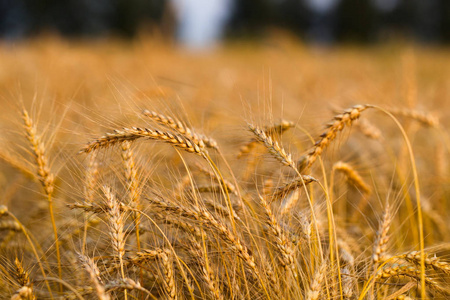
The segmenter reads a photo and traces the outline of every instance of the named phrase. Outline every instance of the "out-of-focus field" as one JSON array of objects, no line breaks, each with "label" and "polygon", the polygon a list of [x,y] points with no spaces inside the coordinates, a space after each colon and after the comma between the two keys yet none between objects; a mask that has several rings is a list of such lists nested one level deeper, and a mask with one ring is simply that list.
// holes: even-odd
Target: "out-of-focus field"
[{"label": "out-of-focus field", "polygon": [[[156,39],[144,38],[133,41],[67,41],[49,37],[9,44],[2,42],[0,51],[0,299],[147,299],[246,299],[407,299],[412,298],[449,299],[449,196],[450,50],[441,48],[420,48],[409,45],[389,45],[366,48],[347,46],[326,49],[307,46],[288,38],[269,38],[264,43],[230,44],[210,52],[186,52]],[[217,147],[211,147],[209,137],[217,142]]]}]

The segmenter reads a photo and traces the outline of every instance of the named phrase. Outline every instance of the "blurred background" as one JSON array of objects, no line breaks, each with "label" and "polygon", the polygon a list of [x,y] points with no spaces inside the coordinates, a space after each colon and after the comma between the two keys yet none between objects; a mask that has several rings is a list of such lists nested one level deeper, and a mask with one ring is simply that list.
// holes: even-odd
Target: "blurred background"
[{"label": "blurred background", "polygon": [[0,37],[5,40],[15,40],[47,33],[57,34],[67,37],[97,37],[120,36],[131,38],[141,32],[150,32],[180,43],[190,48],[207,48],[225,40],[258,39],[274,28],[287,30],[305,41],[325,45],[344,42],[361,43],[377,43],[386,41],[407,39],[426,44],[448,44],[450,40],[450,1],[446,0],[94,0],[39,0],[0,0]]}]

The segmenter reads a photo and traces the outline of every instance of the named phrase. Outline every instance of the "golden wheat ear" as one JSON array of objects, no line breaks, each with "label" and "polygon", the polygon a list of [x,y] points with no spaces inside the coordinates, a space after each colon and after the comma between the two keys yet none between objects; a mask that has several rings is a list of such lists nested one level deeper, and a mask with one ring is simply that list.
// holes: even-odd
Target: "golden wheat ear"
[{"label": "golden wheat ear", "polygon": [[214,149],[218,149],[218,143],[213,139],[204,135],[198,134],[192,129],[179,120],[153,111],[145,110],[141,113],[145,116],[151,119],[157,123],[171,129],[179,134],[180,134],[191,140],[195,143],[202,147],[206,147]]},{"label": "golden wheat ear", "polygon": [[249,124],[248,126],[250,131],[254,134],[257,141],[263,144],[267,149],[272,156],[284,165],[289,166],[294,169],[296,169],[295,164],[290,153],[289,155],[282,146],[280,146],[278,142],[273,140],[270,136],[268,136],[264,130],[256,126]]},{"label": "golden wheat ear", "polygon": [[367,104],[363,105],[358,105],[354,106],[335,116],[331,122],[327,124],[327,128],[325,132],[321,134],[319,139],[315,143],[313,147],[308,154],[300,158],[298,162],[298,171],[301,172],[306,169],[310,168],[316,160],[329,145],[336,137],[338,132],[342,131],[346,126],[351,126],[352,122],[353,122],[359,118],[362,112],[369,108],[371,108],[374,106]]},{"label": "golden wheat ear", "polygon": [[202,156],[206,150],[202,146],[183,136],[173,134],[169,132],[166,132],[155,129],[131,127],[133,128],[124,128],[121,130],[116,130],[112,133],[109,133],[91,142],[78,152],[81,153],[89,153],[96,150],[113,146],[127,142],[131,142],[139,139],[146,138],[153,140],[160,141],[181,149],[190,153],[194,153]]}]

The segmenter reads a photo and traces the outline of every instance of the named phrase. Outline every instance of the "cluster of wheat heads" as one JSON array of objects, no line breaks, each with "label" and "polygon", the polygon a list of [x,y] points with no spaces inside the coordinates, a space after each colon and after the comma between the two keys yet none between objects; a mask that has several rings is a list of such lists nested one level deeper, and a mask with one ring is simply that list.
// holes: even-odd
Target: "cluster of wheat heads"
[{"label": "cluster of wheat heads", "polygon": [[[445,217],[431,200],[420,196],[427,191],[420,187],[421,169],[416,166],[417,157],[402,123],[394,115],[431,127],[445,140],[438,120],[427,122],[426,114],[396,109],[387,110],[371,105],[356,105],[335,115],[322,134],[308,142],[299,139],[303,128],[287,121],[266,125],[248,124],[248,140],[233,153],[223,153],[220,145],[226,141],[201,134],[177,118],[146,110],[141,115],[147,125],[115,129],[91,141],[78,152],[85,166],[72,171],[71,180],[79,181],[82,192],[71,193],[66,205],[58,203],[63,187],[51,162],[52,158],[43,136],[27,111],[22,112],[23,125],[34,172],[21,165],[11,154],[3,154],[3,160],[40,184],[47,204],[35,218],[53,233],[42,237],[34,228],[37,220],[28,221],[6,205],[0,206],[1,254],[0,273],[0,297],[7,299],[286,299],[407,299],[422,298],[445,299],[450,296],[449,281],[450,263],[434,253],[446,253],[448,245],[432,248],[427,247],[446,240],[449,229]],[[407,163],[397,166],[394,147],[383,134],[376,126],[358,123],[369,108],[390,120],[404,142]],[[342,130],[348,135],[353,127],[360,129],[364,136],[352,159],[335,161],[332,155],[325,155],[325,149],[343,147]],[[366,138],[375,139],[391,163],[381,167],[365,161]],[[159,152],[149,145],[159,144],[162,149],[172,148],[170,158],[164,155],[152,160]],[[410,226],[410,233],[394,229],[406,223]],[[162,174],[152,173],[155,163],[163,169]],[[62,216],[78,222],[71,227]]]}]

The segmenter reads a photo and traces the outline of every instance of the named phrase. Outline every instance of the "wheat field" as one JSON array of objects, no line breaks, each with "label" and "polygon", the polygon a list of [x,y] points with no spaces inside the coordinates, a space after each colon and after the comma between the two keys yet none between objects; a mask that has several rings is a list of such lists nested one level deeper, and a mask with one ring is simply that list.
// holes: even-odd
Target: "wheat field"
[{"label": "wheat field", "polygon": [[448,299],[450,295],[449,157],[450,89],[450,52],[446,49],[400,44],[362,48],[350,45],[324,49],[307,46],[291,38],[273,36],[261,42],[231,43],[212,52],[188,53],[155,37],[142,36],[135,40],[69,41],[49,36],[0,46],[0,140],[0,299],[425,299]]}]

